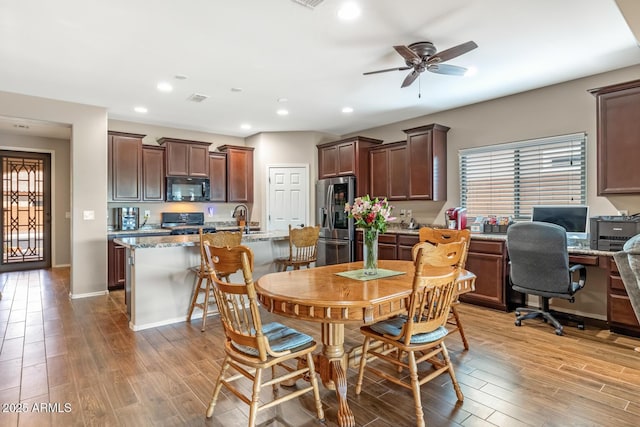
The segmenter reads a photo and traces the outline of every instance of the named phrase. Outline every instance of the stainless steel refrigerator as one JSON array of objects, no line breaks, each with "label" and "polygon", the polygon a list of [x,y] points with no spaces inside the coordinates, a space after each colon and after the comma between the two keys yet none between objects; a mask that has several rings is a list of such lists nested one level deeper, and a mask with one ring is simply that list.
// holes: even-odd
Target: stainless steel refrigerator
[{"label": "stainless steel refrigerator", "polygon": [[316,223],[320,225],[320,236],[318,244],[318,255],[316,265],[329,265],[354,261],[355,253],[355,232],[353,219],[348,218],[344,210],[346,203],[352,204],[355,196],[355,176],[348,176],[319,180],[316,185],[316,204],[317,214]]}]

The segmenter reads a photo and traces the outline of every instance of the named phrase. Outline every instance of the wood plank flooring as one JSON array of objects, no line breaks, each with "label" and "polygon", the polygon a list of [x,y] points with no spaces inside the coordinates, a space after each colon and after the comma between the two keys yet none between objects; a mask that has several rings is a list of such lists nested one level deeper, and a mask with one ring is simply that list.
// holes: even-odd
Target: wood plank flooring
[{"label": "wood plank flooring", "polygon": [[[238,399],[227,394],[221,396],[213,418],[207,421],[204,414],[223,355],[221,326],[214,316],[209,319],[206,332],[200,333],[200,322],[183,323],[137,332],[128,329],[122,290],[109,295],[75,300],[69,300],[69,269],[53,269],[0,274],[0,284],[3,294],[0,307],[0,426],[246,426],[248,410]],[[453,335],[447,343],[466,400],[457,405],[455,394],[447,376],[441,376],[421,388],[426,422],[430,426],[640,426],[640,353],[632,351],[640,344],[640,340],[610,333],[607,329],[589,324],[584,332],[567,325],[564,337],[555,336],[553,328],[537,320],[527,321],[519,328],[513,325],[513,314],[461,304],[460,311],[470,343],[470,351],[464,351],[459,338]],[[354,394],[356,369],[349,369],[349,401],[358,426],[414,426],[412,395],[408,390],[373,377],[367,378],[361,396]],[[311,394],[262,413],[258,419],[260,426],[321,426],[315,419]],[[336,426],[337,401],[333,392],[323,388],[321,392],[326,416],[326,426]],[[361,344],[362,339],[357,329],[350,326],[346,332],[348,347]],[[319,325],[297,321],[294,326],[319,338]],[[290,320],[278,318],[280,322],[292,324]]]}]

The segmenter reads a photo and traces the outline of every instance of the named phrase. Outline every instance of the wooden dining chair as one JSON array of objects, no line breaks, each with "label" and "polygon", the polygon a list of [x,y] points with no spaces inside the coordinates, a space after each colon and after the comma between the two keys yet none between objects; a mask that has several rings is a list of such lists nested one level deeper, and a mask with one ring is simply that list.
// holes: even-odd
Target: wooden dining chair
[{"label": "wooden dining chair", "polygon": [[[262,324],[257,297],[252,275],[251,262],[252,250],[244,246],[228,247],[216,247],[205,241],[204,246],[214,285],[214,293],[225,334],[225,355],[206,415],[209,419],[213,414],[220,391],[223,386],[249,406],[249,427],[254,426],[259,411],[295,398],[309,391],[313,392],[317,415],[320,420],[324,420],[324,416],[312,354],[317,345],[312,337],[276,322]],[[300,376],[310,383],[279,396],[278,386],[281,382],[294,380]],[[221,280],[216,272],[235,271],[238,267],[243,271],[244,283],[231,283]],[[270,385],[273,387],[274,400],[264,403],[260,394],[261,387]],[[234,382],[246,378],[254,383],[252,387]],[[238,373],[232,376],[227,376],[227,368],[232,368]],[[265,370],[271,369],[271,378],[263,378]],[[251,391],[249,397],[244,393]]]},{"label": "wooden dining chair", "polygon": [[[242,236],[241,232],[232,232],[224,231],[213,233],[204,233],[201,228],[199,232],[200,240],[200,265],[194,269],[197,276],[197,280],[195,285],[187,318],[190,322],[195,306],[203,310],[201,331],[205,331],[206,322],[209,306],[214,301],[210,298],[213,284],[209,278],[210,276],[209,266],[206,259],[206,255],[204,251],[204,243],[208,242],[214,246],[229,247],[237,246],[241,244]],[[199,294],[204,294],[202,302],[198,302]],[[220,277],[228,279],[228,275]],[[235,273],[235,271],[228,273],[231,274]]]},{"label": "wooden dining chair", "polygon": [[[421,401],[420,386],[445,372],[450,376],[458,401],[463,401],[464,397],[457,381],[444,341],[448,331],[445,326],[456,290],[456,280],[459,273],[459,261],[464,251],[464,242],[442,244],[435,246],[425,242],[416,244],[415,271],[407,315],[398,316],[359,328],[364,337],[364,340],[355,394],[361,393],[365,368],[370,372],[382,378],[409,389],[413,392],[417,426],[425,427]],[[389,369],[380,369],[373,364],[376,359],[394,365],[400,373],[408,368],[409,376],[401,373],[394,377]],[[430,362],[435,370],[422,370],[418,373],[418,365],[423,362]],[[440,272],[430,276],[429,268],[439,268]]]},{"label": "wooden dining chair", "polygon": [[[421,227],[419,230],[419,242],[428,242],[435,245],[445,243],[465,241],[464,251],[459,264],[460,269],[465,267],[471,236],[470,230],[466,229],[462,230],[443,229],[439,229],[427,227]],[[460,302],[457,296],[451,307],[451,312],[447,322],[450,332],[459,332],[465,350],[469,350],[469,345],[465,335],[463,327],[457,309]]]},{"label": "wooden dining chair", "polygon": [[299,270],[301,266],[309,267],[309,265],[317,260],[317,250],[320,226],[309,226],[301,228],[293,228],[289,224],[289,253],[288,257],[278,258],[275,261],[277,271],[285,271],[289,266],[294,270]]}]

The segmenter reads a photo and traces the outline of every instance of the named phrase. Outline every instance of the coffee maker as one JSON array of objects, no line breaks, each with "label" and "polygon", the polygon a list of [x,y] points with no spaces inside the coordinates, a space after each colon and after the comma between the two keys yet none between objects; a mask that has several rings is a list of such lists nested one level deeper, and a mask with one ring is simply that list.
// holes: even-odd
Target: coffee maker
[{"label": "coffee maker", "polygon": [[139,226],[139,208],[135,207],[121,207],[115,209],[116,230],[137,230]]},{"label": "coffee maker", "polygon": [[467,216],[466,212],[466,208],[458,207],[450,208],[445,211],[445,224],[447,229],[453,229],[462,230],[466,228]]}]

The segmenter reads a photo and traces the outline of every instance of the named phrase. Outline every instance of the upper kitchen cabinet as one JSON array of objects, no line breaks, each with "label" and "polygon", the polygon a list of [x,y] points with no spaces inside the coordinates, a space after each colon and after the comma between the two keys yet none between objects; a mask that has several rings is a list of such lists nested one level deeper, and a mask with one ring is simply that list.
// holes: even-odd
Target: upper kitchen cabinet
[{"label": "upper kitchen cabinet", "polygon": [[210,143],[172,138],[160,138],[157,143],[166,146],[166,176],[209,177],[209,149]]},{"label": "upper kitchen cabinet", "polygon": [[375,139],[358,136],[318,145],[318,163],[319,179],[331,178],[341,176],[356,175],[356,195],[361,196],[369,193],[369,149],[382,144],[382,140]]},{"label": "upper kitchen cabinet", "polygon": [[640,134],[640,79],[629,82],[589,90],[596,97],[597,125],[597,175],[598,195],[602,196],[618,194],[640,194],[640,173],[637,166],[640,162],[640,152],[637,141]]},{"label": "upper kitchen cabinet", "polygon": [[147,145],[142,145],[142,197],[143,201],[164,201],[165,195],[165,148]]},{"label": "upper kitchen cabinet", "polygon": [[403,130],[407,135],[407,162],[409,176],[408,185],[408,199],[415,199],[439,201],[446,200],[447,194],[446,177],[447,173],[446,166],[446,140],[449,127],[436,124],[431,124],[424,126]]},{"label": "upper kitchen cabinet", "polygon": [[225,153],[209,152],[209,167],[210,189],[210,201],[215,202],[226,202],[226,194],[227,172],[226,165],[227,157]]},{"label": "upper kitchen cabinet", "polygon": [[250,147],[240,146],[224,145],[217,148],[217,150],[226,154],[227,190],[227,202],[253,203],[253,154],[254,148]]},{"label": "upper kitchen cabinet", "polygon": [[407,200],[408,190],[407,147],[406,143],[403,141],[398,143],[384,144],[369,151],[369,169],[370,173],[369,180],[371,197],[386,198],[390,200]]},{"label": "upper kitchen cabinet", "polygon": [[108,169],[109,173],[108,186],[108,195],[109,201],[141,201],[141,195],[142,148],[142,140],[145,135],[134,134],[110,131],[108,134]]}]

